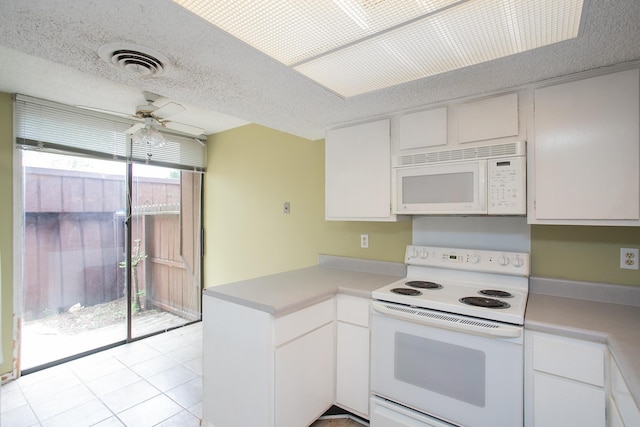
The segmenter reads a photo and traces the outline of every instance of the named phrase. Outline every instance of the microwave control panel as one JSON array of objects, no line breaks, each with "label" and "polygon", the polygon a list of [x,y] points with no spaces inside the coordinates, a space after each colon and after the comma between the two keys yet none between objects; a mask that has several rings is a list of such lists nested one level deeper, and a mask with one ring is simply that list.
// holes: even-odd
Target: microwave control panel
[{"label": "microwave control panel", "polygon": [[517,157],[493,159],[488,160],[487,170],[488,176],[487,201],[487,206],[488,214],[501,215],[522,215],[526,214],[526,157],[521,156]]}]

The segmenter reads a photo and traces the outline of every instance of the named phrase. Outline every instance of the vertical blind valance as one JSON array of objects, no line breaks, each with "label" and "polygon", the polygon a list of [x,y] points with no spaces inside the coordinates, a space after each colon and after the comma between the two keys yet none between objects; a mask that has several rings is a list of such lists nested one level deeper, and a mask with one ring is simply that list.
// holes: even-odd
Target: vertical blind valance
[{"label": "vertical blind valance", "polygon": [[21,146],[89,155],[123,161],[141,162],[185,169],[204,170],[206,166],[206,148],[204,142],[195,138],[174,133],[165,132],[158,126],[166,141],[165,147],[149,149],[145,146],[131,143],[131,137],[125,132],[136,122],[130,119],[122,118],[21,95],[15,95],[15,125],[16,143]]}]

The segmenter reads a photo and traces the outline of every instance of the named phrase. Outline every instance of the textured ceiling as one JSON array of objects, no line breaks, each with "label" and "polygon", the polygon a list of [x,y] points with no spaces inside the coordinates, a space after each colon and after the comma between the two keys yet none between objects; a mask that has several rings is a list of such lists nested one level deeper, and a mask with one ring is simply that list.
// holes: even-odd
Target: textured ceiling
[{"label": "textured ceiling", "polygon": [[[640,0],[588,1],[586,8],[586,19],[583,34],[576,39],[366,94],[344,99],[191,14],[168,0],[21,0],[0,2],[0,91],[21,93],[73,105],[81,105],[128,113],[144,102],[142,90],[154,92],[186,106],[187,111],[171,119],[205,128],[207,135],[252,122],[311,139],[323,138],[326,127],[402,111],[445,100],[495,91],[572,73],[640,59]],[[173,66],[160,76],[138,76],[110,66],[98,57],[100,46],[114,42],[131,43],[153,49],[168,57]]]}]

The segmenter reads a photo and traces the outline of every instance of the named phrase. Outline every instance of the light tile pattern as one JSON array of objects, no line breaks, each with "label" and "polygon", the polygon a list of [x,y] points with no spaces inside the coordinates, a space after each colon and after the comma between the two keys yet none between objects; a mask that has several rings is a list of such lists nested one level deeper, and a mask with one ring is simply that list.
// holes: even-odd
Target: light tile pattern
[{"label": "light tile pattern", "polygon": [[202,408],[202,327],[200,322],[168,332],[118,347],[24,376],[15,381],[2,385],[1,398],[0,424],[4,427],[80,427],[165,426],[199,427]]}]

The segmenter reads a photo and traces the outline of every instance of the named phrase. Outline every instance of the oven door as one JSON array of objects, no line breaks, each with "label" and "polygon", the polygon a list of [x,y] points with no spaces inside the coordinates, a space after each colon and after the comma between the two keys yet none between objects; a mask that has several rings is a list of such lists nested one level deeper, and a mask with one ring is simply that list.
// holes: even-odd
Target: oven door
[{"label": "oven door", "polygon": [[[407,307],[412,312],[418,312],[414,319],[409,320],[377,312],[374,306],[380,302],[374,301],[372,305],[371,342],[371,388],[373,394],[457,425],[478,427],[523,426],[523,356],[522,335],[508,338],[473,331],[467,325],[475,323],[492,323],[476,319]],[[463,330],[456,330],[456,322],[465,325]],[[439,325],[448,321],[452,324],[444,327]],[[431,316],[422,316],[428,312]]]}]

